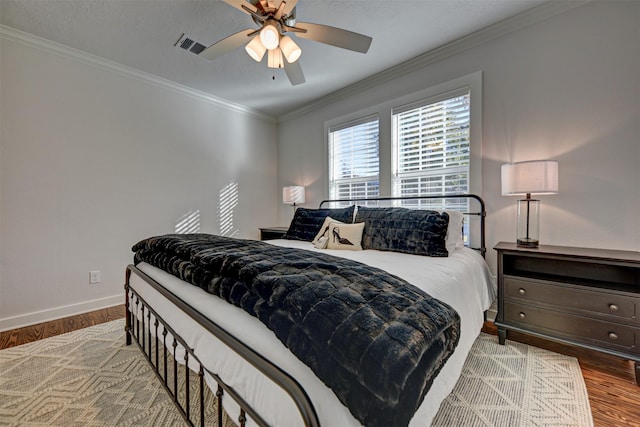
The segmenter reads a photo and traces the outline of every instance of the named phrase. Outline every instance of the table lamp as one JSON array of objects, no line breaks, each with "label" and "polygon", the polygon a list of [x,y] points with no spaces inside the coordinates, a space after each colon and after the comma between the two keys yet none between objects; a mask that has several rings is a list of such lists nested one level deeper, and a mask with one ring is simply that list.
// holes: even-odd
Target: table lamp
[{"label": "table lamp", "polygon": [[553,160],[537,160],[505,164],[501,166],[502,195],[526,195],[525,199],[518,200],[517,209],[517,246],[524,247],[538,247],[539,241],[539,214],[540,200],[530,198],[532,194],[558,194],[558,162]]},{"label": "table lamp", "polygon": [[289,204],[293,205],[293,209],[295,210],[296,204],[305,204],[305,187],[301,186],[288,186],[283,188],[283,204]]}]

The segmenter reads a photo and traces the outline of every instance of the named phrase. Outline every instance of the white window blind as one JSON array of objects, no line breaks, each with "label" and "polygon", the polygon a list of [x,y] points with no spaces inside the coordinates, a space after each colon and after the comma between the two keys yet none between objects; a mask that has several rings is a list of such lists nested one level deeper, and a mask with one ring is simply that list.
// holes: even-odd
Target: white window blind
[{"label": "white window blind", "polygon": [[331,199],[346,199],[375,197],[379,195],[379,121],[377,115],[329,128],[329,187]]},{"label": "white window blind", "polygon": [[[394,133],[393,138],[394,149],[393,182],[393,195],[400,197],[412,196],[441,195],[455,193],[465,193],[469,191],[470,139],[470,92],[466,90],[435,101],[425,101],[394,109],[393,114]],[[465,210],[467,203],[466,199],[447,201],[444,207],[442,201],[412,203],[432,207],[438,205],[447,209]]]}]

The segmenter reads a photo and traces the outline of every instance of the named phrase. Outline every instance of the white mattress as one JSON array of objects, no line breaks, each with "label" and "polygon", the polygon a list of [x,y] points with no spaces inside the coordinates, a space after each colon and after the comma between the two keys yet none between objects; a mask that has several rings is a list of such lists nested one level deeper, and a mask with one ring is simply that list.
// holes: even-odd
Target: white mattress
[{"label": "white mattress", "polygon": [[[436,413],[441,403],[452,390],[458,378],[467,355],[483,324],[483,312],[489,308],[497,293],[488,268],[483,258],[474,250],[463,248],[454,250],[447,258],[436,258],[370,250],[358,251],[322,250],[333,255],[355,260],[383,269],[404,279],[436,298],[451,305],[461,316],[461,334],[458,346],[441,371],[412,420],[410,426],[428,426]],[[257,319],[240,309],[149,264],[141,263],[138,267],[166,288],[294,377],[309,394],[322,426],[356,426],[360,424],[330,390],[276,338],[275,334]],[[271,426],[294,426],[302,424],[294,404],[285,393],[198,325],[146,283],[134,274],[129,284],[187,342],[204,365],[237,391],[261,414]],[[317,251],[310,243],[290,240],[273,240],[268,243]],[[225,409],[235,420],[239,411],[231,399],[225,399]],[[206,380],[214,390],[217,386],[210,377]]]}]

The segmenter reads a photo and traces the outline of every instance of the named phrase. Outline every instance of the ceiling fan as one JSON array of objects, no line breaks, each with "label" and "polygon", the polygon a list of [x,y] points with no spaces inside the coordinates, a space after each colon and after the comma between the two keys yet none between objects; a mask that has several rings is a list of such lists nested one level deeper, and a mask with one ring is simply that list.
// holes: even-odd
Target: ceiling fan
[{"label": "ceiling fan", "polygon": [[258,29],[247,29],[227,37],[215,43],[202,51],[199,55],[211,60],[215,59],[244,44],[247,52],[256,62],[261,62],[266,52],[268,57],[267,64],[268,68],[283,68],[292,85],[297,85],[305,82],[305,78],[298,60],[302,52],[300,48],[287,33],[292,33],[298,37],[366,54],[373,38],[364,35],[346,30],[325,25],[302,22],[296,22],[295,9],[298,0],[223,0],[228,4],[251,16],[253,20],[259,27]]}]

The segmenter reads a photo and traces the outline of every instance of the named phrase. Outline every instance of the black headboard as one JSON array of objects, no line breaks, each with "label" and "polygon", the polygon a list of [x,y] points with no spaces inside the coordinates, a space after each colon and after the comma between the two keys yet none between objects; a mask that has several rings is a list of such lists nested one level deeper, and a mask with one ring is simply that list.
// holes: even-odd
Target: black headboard
[{"label": "black headboard", "polygon": [[486,253],[485,234],[485,221],[486,215],[485,204],[483,200],[480,196],[473,194],[447,194],[449,195],[427,196],[389,197],[362,198],[346,199],[330,199],[321,201],[318,207],[322,208],[326,204],[332,203],[343,204],[356,204],[369,205],[375,202],[392,202],[431,200],[442,200],[443,202],[450,199],[472,199],[476,201],[477,209],[471,209],[467,212],[463,212],[463,215],[473,217],[479,217],[479,245],[469,247],[476,250],[484,257]]}]

